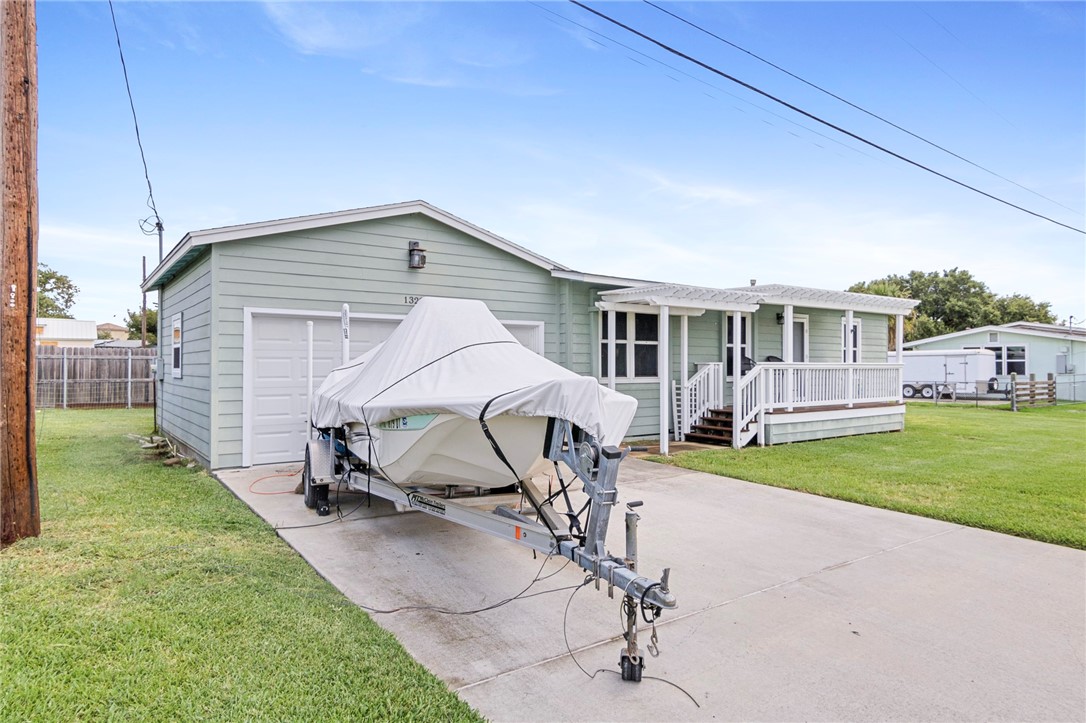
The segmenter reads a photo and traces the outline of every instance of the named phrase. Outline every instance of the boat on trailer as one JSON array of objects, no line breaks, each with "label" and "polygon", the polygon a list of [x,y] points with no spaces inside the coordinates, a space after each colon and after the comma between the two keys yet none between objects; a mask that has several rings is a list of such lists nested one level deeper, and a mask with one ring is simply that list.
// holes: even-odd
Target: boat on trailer
[{"label": "boat on trailer", "polygon": [[[636,557],[637,501],[626,505],[626,556],[611,555],[605,547],[610,511],[618,503],[617,470],[628,450],[618,448],[635,414],[637,401],[556,364],[522,346],[480,301],[423,297],[384,343],[333,371],[317,390],[310,404],[310,420],[317,437],[307,442],[303,478],[306,505],[328,515],[328,486],[339,485],[392,501],[402,509],[413,509],[506,539],[541,552],[566,557],[587,571],[595,580],[622,591],[626,643],[619,657],[623,679],[640,681],[644,658],[637,642],[638,613],[652,624],[663,609],[676,608],[666,569],[658,582],[638,573]],[[514,486],[530,507],[499,505],[488,511],[459,502],[454,491],[467,488],[477,495]]]}]

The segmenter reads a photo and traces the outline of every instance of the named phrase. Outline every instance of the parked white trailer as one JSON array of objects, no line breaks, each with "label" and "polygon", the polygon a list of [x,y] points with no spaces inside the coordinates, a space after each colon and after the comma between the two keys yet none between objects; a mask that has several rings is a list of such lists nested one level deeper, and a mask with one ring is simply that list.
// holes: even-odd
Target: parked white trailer
[{"label": "parked white trailer", "polygon": [[[982,349],[959,350],[905,351],[903,355],[904,368],[902,377],[904,398],[918,397],[933,398],[936,393],[998,391],[996,375],[996,356],[993,351]],[[896,352],[889,352],[887,361],[896,362]]]}]

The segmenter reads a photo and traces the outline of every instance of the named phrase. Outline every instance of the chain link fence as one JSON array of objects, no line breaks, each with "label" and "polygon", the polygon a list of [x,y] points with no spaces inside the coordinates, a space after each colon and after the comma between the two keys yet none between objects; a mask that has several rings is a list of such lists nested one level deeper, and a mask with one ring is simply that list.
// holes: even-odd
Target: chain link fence
[{"label": "chain link fence", "polygon": [[38,346],[37,354],[36,408],[41,409],[52,408],[105,407],[147,407],[154,405],[154,385],[153,362],[156,356],[156,348],[87,348]]}]

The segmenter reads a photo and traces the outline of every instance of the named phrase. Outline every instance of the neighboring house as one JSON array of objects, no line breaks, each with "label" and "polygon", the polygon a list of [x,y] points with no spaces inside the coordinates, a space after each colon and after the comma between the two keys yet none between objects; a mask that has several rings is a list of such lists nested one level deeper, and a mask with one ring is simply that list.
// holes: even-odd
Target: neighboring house
[{"label": "neighboring house", "polygon": [[[585,273],[565,267],[421,201],[189,232],[144,282],[144,291],[160,290],[158,422],[162,431],[212,469],[299,460],[306,436],[307,322],[314,322],[314,375],[318,382],[341,361],[340,305],[350,304],[350,352],[353,357],[383,340],[423,295],[481,299],[523,344],[577,373],[594,376],[639,400],[639,409],[629,433],[631,438],[661,437],[666,452],[668,435],[679,439],[703,433],[724,444],[773,443],[904,428],[900,365],[886,363],[887,316],[897,316],[897,329],[917,302],[861,294],[774,285],[719,289],[666,284]],[[734,368],[742,371],[737,405],[731,405]],[[732,419],[710,410],[731,406]]]},{"label": "neighboring house", "polygon": [[110,340],[128,340],[128,328],[112,323],[97,324],[97,331],[100,335],[105,333]]},{"label": "neighboring house", "polygon": [[929,350],[964,349],[987,349],[996,353],[996,373],[1001,386],[1009,381],[1011,372],[1021,377],[1035,375],[1037,379],[1045,379],[1049,373],[1055,375],[1058,398],[1066,400],[1086,401],[1086,330],[1073,327],[1024,321],[980,327],[906,343],[906,348]]},{"label": "neighboring house", "polygon": [[[140,348],[144,347],[140,339],[131,340],[127,339],[109,339],[97,341],[94,346],[97,348]],[[148,346],[153,346],[149,344]]]},{"label": "neighboring house", "polygon": [[36,344],[41,346],[76,347],[93,347],[97,340],[97,329],[94,321],[53,318],[36,318]]}]

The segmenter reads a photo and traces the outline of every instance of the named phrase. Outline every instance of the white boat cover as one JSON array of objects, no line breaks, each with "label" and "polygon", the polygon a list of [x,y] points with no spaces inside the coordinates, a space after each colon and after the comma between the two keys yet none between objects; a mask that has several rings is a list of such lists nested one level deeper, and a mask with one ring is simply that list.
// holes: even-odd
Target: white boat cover
[{"label": "white boat cover", "polygon": [[600,385],[595,379],[578,375],[522,346],[481,301],[427,297],[420,300],[387,341],[331,373],[314,394],[311,419],[317,428],[331,428],[359,422],[372,426],[384,421],[418,414],[451,413],[478,420],[485,407],[485,419],[501,415],[552,417],[572,422],[597,438],[601,444],[619,445],[635,415],[637,400]]}]

